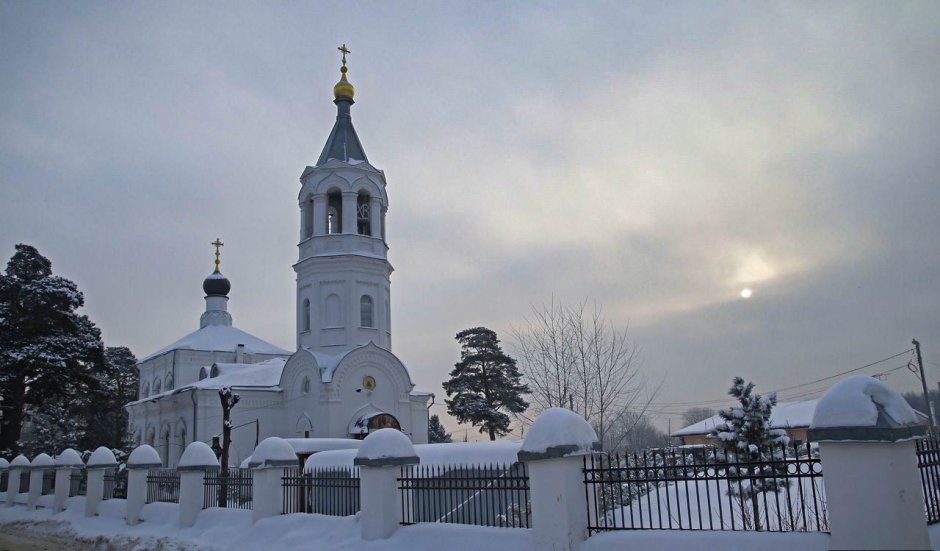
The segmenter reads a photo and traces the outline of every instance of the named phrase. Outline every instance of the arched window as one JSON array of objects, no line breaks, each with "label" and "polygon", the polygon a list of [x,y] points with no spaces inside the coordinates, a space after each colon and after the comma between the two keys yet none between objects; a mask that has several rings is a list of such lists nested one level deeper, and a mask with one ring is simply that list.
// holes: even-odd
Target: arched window
[{"label": "arched window", "polygon": [[210,375],[210,377],[216,377],[218,376],[220,371],[217,364],[213,364],[211,368]]},{"label": "arched window", "polygon": [[331,190],[327,196],[328,215],[327,226],[327,233],[332,234],[337,234],[342,233],[343,229],[342,224],[342,194],[337,190]]},{"label": "arched window", "polygon": [[200,368],[199,376],[199,380],[202,380],[208,377],[208,372],[205,367]]},{"label": "arched window", "polygon": [[311,383],[309,378],[305,377],[302,382],[301,391],[302,389],[302,394],[306,395],[310,392],[311,388]]},{"label": "arched window", "polygon": [[374,327],[373,314],[373,301],[371,297],[367,295],[363,295],[360,300],[360,327]]},{"label": "arched window", "polygon": [[159,379],[156,379],[153,384],[153,391],[155,395],[161,393],[161,383]]},{"label": "arched window", "polygon": [[144,383],[142,389],[141,394],[141,398],[145,398],[149,396],[150,394],[150,387],[148,383]]},{"label": "arched window", "polygon": [[327,327],[338,327],[342,326],[342,313],[341,300],[339,296],[335,294],[330,294],[326,300],[326,311]]},{"label": "arched window", "polygon": [[309,331],[310,329],[311,316],[310,313],[310,303],[309,299],[304,299],[302,303],[302,310],[301,314],[302,318],[302,331]]},{"label": "arched window", "polygon": [[357,197],[357,232],[361,235],[371,235],[371,199],[368,193],[364,192],[360,192]]},{"label": "arched window", "polygon": [[173,376],[172,373],[168,373],[166,379],[165,378],[164,388],[166,391],[173,390],[174,386]]}]

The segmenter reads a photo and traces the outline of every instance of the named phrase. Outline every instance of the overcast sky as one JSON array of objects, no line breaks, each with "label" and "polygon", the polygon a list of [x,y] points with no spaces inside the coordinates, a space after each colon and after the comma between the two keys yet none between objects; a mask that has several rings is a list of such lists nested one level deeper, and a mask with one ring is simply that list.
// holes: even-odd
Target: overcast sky
[{"label": "overcast sky", "polygon": [[[533,304],[597,300],[616,324],[629,324],[649,384],[664,384],[653,408],[663,428],[689,405],[721,402],[733,375],[742,374],[764,391],[808,382],[907,350],[913,337],[922,340],[931,388],[940,376],[940,179],[940,2],[753,3],[711,2],[337,2],[13,2],[0,0],[0,257],[9,258],[16,242],[32,243],[85,292],[86,312],[101,328],[107,345],[128,345],[140,358],[197,328],[204,305],[200,282],[212,270],[212,239],[223,238],[223,270],[233,283],[230,306],[236,326],[286,348],[294,349],[294,271],[299,230],[298,175],[317,158],[336,116],[331,92],[338,75],[338,44],[350,46],[350,79],[358,89],[352,117],[369,158],[388,178],[394,350],[410,369],[419,388],[436,392],[459,356],[454,333],[477,324],[496,329],[511,352],[510,327],[521,325]],[[902,368],[886,379],[901,391],[919,388],[918,379]],[[817,396],[826,383],[781,392],[782,399]],[[905,356],[863,372],[873,373],[905,364]]]}]

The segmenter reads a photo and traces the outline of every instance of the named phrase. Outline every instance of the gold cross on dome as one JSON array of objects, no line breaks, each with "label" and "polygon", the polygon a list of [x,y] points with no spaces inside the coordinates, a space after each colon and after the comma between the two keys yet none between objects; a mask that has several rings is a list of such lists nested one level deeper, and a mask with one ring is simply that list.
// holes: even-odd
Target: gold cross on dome
[{"label": "gold cross on dome", "polygon": [[347,49],[345,43],[342,46],[337,48],[341,53],[342,51],[342,64],[344,68],[346,65],[346,55],[351,53],[351,51]]},{"label": "gold cross on dome", "polygon": [[215,241],[209,244],[215,247],[215,272],[220,272],[220,248],[224,245],[218,237]]}]

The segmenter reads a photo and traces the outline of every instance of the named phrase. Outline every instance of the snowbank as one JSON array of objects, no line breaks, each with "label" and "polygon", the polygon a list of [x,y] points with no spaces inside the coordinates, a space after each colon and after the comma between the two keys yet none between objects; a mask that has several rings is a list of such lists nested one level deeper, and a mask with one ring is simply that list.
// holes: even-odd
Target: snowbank
[{"label": "snowbank", "polygon": [[178,469],[190,469],[200,467],[219,467],[219,462],[211,448],[204,442],[197,441],[189,444],[186,448],[178,464]]},{"label": "snowbank", "polygon": [[33,459],[31,463],[31,467],[38,468],[50,468],[55,466],[55,462],[47,453],[41,453]]},{"label": "snowbank", "polygon": [[355,457],[357,461],[374,461],[384,459],[403,459],[416,457],[416,453],[413,445],[408,437],[397,429],[385,428],[372,433],[363,440]]},{"label": "snowbank", "polygon": [[529,454],[546,454],[552,449],[557,449],[564,455],[573,455],[590,453],[594,451],[598,439],[595,431],[585,419],[570,410],[562,408],[548,408],[538,417],[523,441],[520,451]]},{"label": "snowbank", "polygon": [[129,467],[138,466],[147,466],[162,465],[162,462],[158,452],[151,446],[144,444],[134,449],[128,459],[127,464]]},{"label": "snowbank", "polygon": [[899,393],[887,385],[869,376],[857,375],[845,379],[834,385],[823,395],[816,407],[812,422],[811,428],[850,427],[872,427],[879,426],[879,412],[883,412],[890,419],[882,419],[881,424],[900,426],[914,425],[918,423],[918,418],[915,412]]},{"label": "snowbank", "polygon": [[363,441],[345,438],[288,438],[284,439],[293,449],[298,454],[311,454],[325,451],[341,449],[358,449],[361,445]]},{"label": "snowbank", "polygon": [[[461,442],[441,444],[421,444],[412,446],[422,465],[449,466],[469,466],[487,463],[512,464],[517,462],[517,455],[522,445],[521,441],[509,440],[490,442]],[[352,467],[356,456],[357,450],[333,450],[316,453],[308,458],[303,467],[307,470],[329,467]]]},{"label": "snowbank", "polygon": [[733,549],[759,549],[763,551],[790,551],[797,549],[808,551],[829,551],[830,536],[826,533],[804,533],[796,532],[780,533],[758,532],[651,530],[631,530],[605,533],[592,536],[581,547],[581,551],[621,551],[625,549],[636,549],[646,551],[672,551],[678,549],[694,549],[698,551],[727,551]]},{"label": "snowbank", "polygon": [[77,451],[71,448],[68,448],[64,450],[56,457],[55,462],[57,466],[70,467],[80,467],[85,465]]},{"label": "snowbank", "polygon": [[283,439],[278,437],[269,437],[264,440],[256,447],[251,456],[250,467],[263,467],[293,465],[298,461],[296,453],[289,443]]}]

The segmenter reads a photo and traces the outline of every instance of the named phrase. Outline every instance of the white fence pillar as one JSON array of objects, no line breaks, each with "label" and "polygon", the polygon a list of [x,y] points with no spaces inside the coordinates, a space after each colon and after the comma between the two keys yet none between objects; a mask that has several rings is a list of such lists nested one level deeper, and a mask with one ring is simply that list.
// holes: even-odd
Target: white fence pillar
[{"label": "white fence pillar", "polygon": [[68,497],[70,497],[71,483],[71,476],[74,472],[78,472],[85,466],[80,456],[75,450],[68,448],[61,453],[55,460],[56,469],[54,498],[53,501],[53,512],[56,513],[63,511]]},{"label": "white fence pillar", "polygon": [[[297,456],[292,446],[284,439],[277,437],[269,437],[260,443],[252,453],[249,466],[252,470],[252,514],[253,522],[283,513],[284,492],[282,478],[286,467],[297,465]],[[301,487],[297,491],[304,491]]]},{"label": "white fence pillar", "polygon": [[21,473],[28,469],[30,465],[29,461],[24,455],[20,454],[10,463],[7,495],[6,506],[11,507],[15,504],[15,500],[20,490]]},{"label": "white fence pillar", "polygon": [[150,469],[163,467],[157,450],[148,445],[142,445],[134,449],[127,460],[128,481],[125,520],[127,525],[136,525],[140,520],[140,514],[147,498],[147,476]]},{"label": "white fence pillar", "polygon": [[924,427],[916,424],[916,415],[897,392],[871,377],[855,376],[834,385],[817,403],[809,440],[819,442],[831,535],[830,550],[859,550],[898,549],[924,551],[930,548],[914,439],[923,434]]},{"label": "white fence pillar", "polygon": [[367,541],[388,538],[396,532],[400,525],[402,512],[397,480],[402,466],[420,463],[409,438],[396,429],[380,429],[366,437],[358,451],[353,464],[360,467],[360,492],[361,514],[359,515],[362,539]]},{"label": "white fence pillar", "polygon": [[550,408],[542,413],[528,432],[518,455],[519,460],[527,463],[531,500],[532,527],[536,549],[548,551],[576,551],[587,536],[587,512],[582,471],[582,456],[590,454],[599,449],[596,433],[584,419],[572,411],[561,408]]},{"label": "white fence pillar", "polygon": [[87,486],[85,506],[85,517],[97,516],[99,506],[104,496],[104,478],[106,469],[117,468],[118,464],[111,450],[103,446],[98,448],[94,451],[89,459],[87,466]]},{"label": "white fence pillar", "polygon": [[34,458],[30,467],[30,483],[26,509],[31,510],[35,509],[39,498],[42,494],[43,488],[43,481],[45,472],[54,469],[55,463],[53,459],[45,453],[41,453]]},{"label": "white fence pillar", "polygon": [[217,471],[221,468],[213,451],[206,443],[197,441],[189,444],[180,459],[177,469],[180,475],[179,510],[179,521],[182,528],[190,527],[194,525],[199,513],[203,508],[205,476],[207,472]]},{"label": "white fence pillar", "polygon": [[[9,484],[9,463],[6,459],[0,458],[0,481],[3,477],[7,477],[7,487]],[[4,494],[4,502],[6,497]]]}]

